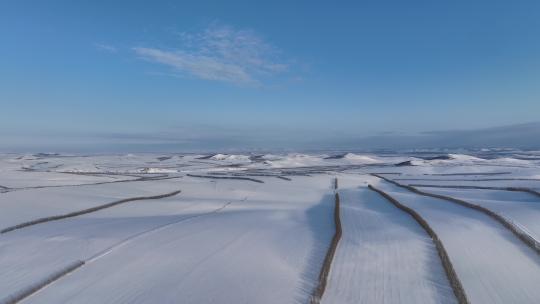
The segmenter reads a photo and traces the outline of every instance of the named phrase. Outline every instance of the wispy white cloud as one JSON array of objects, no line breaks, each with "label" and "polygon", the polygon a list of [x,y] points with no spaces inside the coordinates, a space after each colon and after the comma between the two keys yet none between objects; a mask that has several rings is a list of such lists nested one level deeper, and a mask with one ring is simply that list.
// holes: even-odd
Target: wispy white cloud
[{"label": "wispy white cloud", "polygon": [[209,56],[191,54],[180,51],[165,51],[157,49],[137,47],[133,50],[140,56],[148,60],[170,66],[180,71],[186,72],[202,79],[228,81],[236,83],[248,83],[256,81],[247,71],[241,67],[234,64],[231,64]]},{"label": "wispy white cloud", "polygon": [[133,48],[136,54],[146,60],[166,65],[173,68],[177,71],[203,79],[229,82],[239,84],[257,84],[262,78],[285,72],[288,68],[287,64],[282,63],[277,59],[279,52],[272,46],[266,42],[253,31],[245,30],[237,30],[231,27],[214,25],[199,33],[180,33],[178,36],[182,43],[182,48],[170,50],[147,47],[137,47]]},{"label": "wispy white cloud", "polygon": [[116,47],[110,45],[99,43],[95,43],[94,45],[98,50],[111,53],[116,53],[118,51]]}]

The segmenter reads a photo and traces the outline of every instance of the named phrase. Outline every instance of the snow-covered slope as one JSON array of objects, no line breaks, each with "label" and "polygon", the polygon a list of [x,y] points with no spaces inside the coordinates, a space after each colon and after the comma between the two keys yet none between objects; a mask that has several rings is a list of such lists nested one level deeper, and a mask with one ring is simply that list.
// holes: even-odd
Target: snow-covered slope
[{"label": "snow-covered slope", "polygon": [[540,240],[540,196],[536,196],[528,193],[512,191],[490,190],[466,189],[452,189],[422,188],[423,191],[440,194],[464,200],[474,204],[480,205],[497,213],[517,224],[537,240]]},{"label": "snow-covered slope", "polygon": [[473,303],[537,303],[540,298],[540,290],[536,284],[540,279],[540,257],[523,243],[508,230],[493,219],[482,213],[444,200],[421,196],[387,183],[381,183],[379,187],[407,206],[415,210],[425,218],[439,236],[447,251],[469,299]]},{"label": "snow-covered slope", "polygon": [[339,190],[340,197],[343,233],[332,268],[327,289],[321,303],[457,303],[448,281],[434,245],[431,239],[412,217],[392,205],[374,192],[363,186],[359,188],[352,188]]},{"label": "snow-covered slope", "polygon": [[[28,299],[28,303],[55,303],[68,302],[75,297],[77,303],[116,303],[151,302],[158,298],[163,303],[174,302],[181,297],[183,303],[213,303],[217,299],[229,303],[292,303],[300,298],[307,298],[316,281],[316,269],[322,262],[324,252],[317,251],[330,241],[332,200],[329,176],[319,178],[303,177],[294,184],[287,181],[273,178],[266,179],[264,184],[223,181],[196,180],[183,182],[187,192],[177,197],[155,202],[143,202],[110,209],[67,221],[45,224],[14,232],[1,243],[6,259],[0,262],[12,275],[3,277],[3,294],[9,294],[71,261],[82,259],[87,262],[83,267],[44,289],[37,295]],[[39,248],[40,254],[29,254],[23,259],[14,257],[17,251],[35,252]]]},{"label": "snow-covered slope", "polygon": [[70,187],[60,187],[33,189],[8,192],[0,195],[0,205],[2,208],[0,215],[0,230],[15,225],[40,218],[64,214],[101,205],[122,199],[143,196],[153,196],[172,192],[181,188],[177,180],[171,179],[170,180],[137,182],[116,183]]},{"label": "snow-covered slope", "polygon": [[[443,200],[424,197],[381,181],[369,173],[381,173],[404,184],[432,184],[422,190],[461,198],[496,212],[539,238],[539,198],[530,193],[495,190],[475,190],[440,188],[459,184],[475,187],[520,187],[539,188],[540,164],[537,152],[490,151],[451,153],[447,151],[375,154],[338,151],[324,153],[222,154],[128,154],[122,155],[0,154],[0,229],[41,218],[66,214],[128,198],[149,197],[181,190],[178,195],[150,200],[140,200],[25,227],[0,234],[0,303],[12,295],[24,295],[24,303],[307,303],[319,282],[319,275],[334,232],[334,202],[332,180],[338,177],[343,234],[330,268],[322,303],[452,303],[456,301],[431,240],[411,217],[365,187],[369,184],[378,186],[421,214],[438,234],[471,303],[539,303],[540,291],[536,286],[540,278],[539,256],[500,224],[482,213]],[[74,265],[79,267],[59,279],[54,276]]]}]

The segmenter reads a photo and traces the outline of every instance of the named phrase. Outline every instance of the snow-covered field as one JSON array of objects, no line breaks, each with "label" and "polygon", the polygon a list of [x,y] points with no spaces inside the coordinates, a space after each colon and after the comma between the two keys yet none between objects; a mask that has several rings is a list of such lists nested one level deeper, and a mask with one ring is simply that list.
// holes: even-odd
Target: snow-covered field
[{"label": "snow-covered field", "polygon": [[[344,152],[271,154],[137,154],[120,155],[0,154],[0,303],[319,303],[312,295],[323,285],[322,303],[458,303],[457,292],[435,242],[416,219],[367,186],[375,186],[418,214],[438,236],[469,303],[540,303],[540,251],[485,212],[443,199],[421,195],[372,175],[376,174],[404,185],[411,185],[423,191],[459,199],[492,211],[532,239],[540,242],[540,155],[538,151],[487,150],[448,154],[437,151],[369,154]],[[334,222],[335,190],[338,194],[342,234],[331,258],[329,274],[321,275],[337,227]],[[337,177],[338,189],[333,188]]]}]

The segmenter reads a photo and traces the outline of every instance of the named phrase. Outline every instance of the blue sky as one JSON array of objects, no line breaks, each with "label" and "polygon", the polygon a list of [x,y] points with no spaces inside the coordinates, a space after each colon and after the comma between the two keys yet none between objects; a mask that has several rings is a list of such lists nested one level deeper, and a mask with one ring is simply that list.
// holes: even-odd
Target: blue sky
[{"label": "blue sky", "polygon": [[294,148],[380,135],[413,134],[427,131],[475,129],[540,121],[540,1],[352,1],[348,2],[282,1],[196,1],[19,1],[0,2],[0,139],[4,150],[82,150],[149,149]]}]

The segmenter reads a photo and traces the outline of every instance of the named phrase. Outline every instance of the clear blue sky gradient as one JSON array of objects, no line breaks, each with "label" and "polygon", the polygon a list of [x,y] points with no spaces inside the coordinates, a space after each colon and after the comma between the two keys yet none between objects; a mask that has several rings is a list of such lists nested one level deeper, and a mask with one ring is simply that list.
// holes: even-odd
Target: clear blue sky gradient
[{"label": "clear blue sky gradient", "polygon": [[[13,1],[0,1],[0,136],[5,150],[48,143],[69,146],[90,142],[105,145],[118,139],[131,143],[175,143],[180,150],[183,143],[202,141],[219,148],[221,141],[242,144],[277,146],[317,139],[376,135],[388,132],[411,133],[436,130],[480,128],[540,120],[540,1],[350,1],[318,3],[314,1],[214,1]],[[213,80],[195,74],[201,49],[191,46],[185,36],[196,37],[209,29],[227,29],[234,34],[248,33],[271,51],[260,51],[266,63],[284,65],[283,70],[268,72],[257,70],[260,63],[243,63],[254,82]],[[141,54],[140,48],[165,51],[169,54],[189,54],[191,71],[153,60]],[[236,58],[220,58],[222,64],[235,64]]]}]

